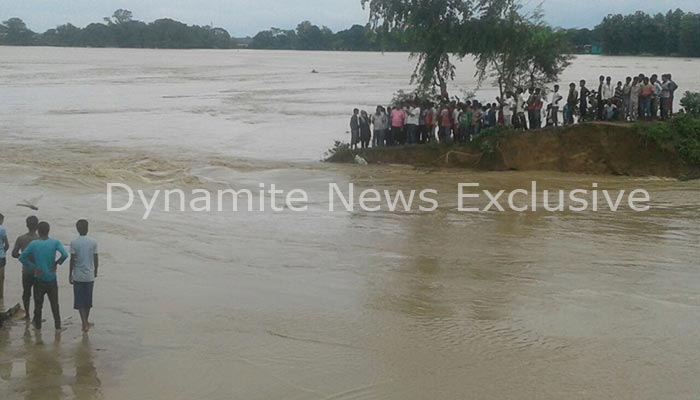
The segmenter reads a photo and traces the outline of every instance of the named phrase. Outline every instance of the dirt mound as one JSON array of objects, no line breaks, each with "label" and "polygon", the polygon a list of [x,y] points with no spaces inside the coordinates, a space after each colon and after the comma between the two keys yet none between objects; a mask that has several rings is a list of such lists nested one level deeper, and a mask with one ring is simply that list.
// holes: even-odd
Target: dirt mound
[{"label": "dirt mound", "polygon": [[679,178],[698,177],[698,171],[686,165],[673,147],[664,148],[640,135],[634,127],[626,124],[589,123],[574,126],[549,129],[533,132],[513,132],[496,135],[475,144],[459,146],[426,145],[371,149],[352,152],[348,150],[338,152],[326,160],[332,162],[352,162],[355,154],[359,154],[370,163],[391,163],[421,166],[435,166],[456,167],[494,171],[510,170],[529,171],[555,171],[588,174],[606,174],[636,176],[654,176]]}]

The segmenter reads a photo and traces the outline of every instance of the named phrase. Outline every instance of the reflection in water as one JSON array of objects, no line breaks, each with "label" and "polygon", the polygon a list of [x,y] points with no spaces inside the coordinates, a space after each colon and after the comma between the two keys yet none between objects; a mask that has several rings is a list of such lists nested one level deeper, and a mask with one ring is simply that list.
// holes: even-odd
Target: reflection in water
[{"label": "reflection in water", "polygon": [[51,399],[60,399],[64,398],[62,387],[65,382],[62,363],[61,350],[60,335],[55,336],[53,343],[46,343],[43,338],[43,331],[35,331],[35,336],[34,341],[30,341],[25,349],[27,354],[26,363],[26,375],[23,386],[24,398],[28,400]]},{"label": "reflection in water", "polygon": [[81,342],[77,344],[73,352],[73,360],[75,364],[75,380],[72,386],[75,398],[79,400],[89,400],[102,398],[100,389],[101,383],[94,360],[94,350],[91,345],[88,334],[84,334]]},{"label": "reflection in water", "polygon": [[[12,374],[12,360],[8,358],[9,332],[9,327],[0,327],[0,380],[5,382],[9,381]],[[2,308],[2,301],[0,301],[0,311]]]},{"label": "reflection in water", "polygon": [[0,398],[7,400],[21,399],[28,400],[61,400],[66,399],[89,400],[101,399],[101,384],[94,358],[94,350],[87,335],[82,338],[64,338],[65,332],[60,333],[37,331],[22,322],[21,326],[15,324],[0,330],[0,393]]}]

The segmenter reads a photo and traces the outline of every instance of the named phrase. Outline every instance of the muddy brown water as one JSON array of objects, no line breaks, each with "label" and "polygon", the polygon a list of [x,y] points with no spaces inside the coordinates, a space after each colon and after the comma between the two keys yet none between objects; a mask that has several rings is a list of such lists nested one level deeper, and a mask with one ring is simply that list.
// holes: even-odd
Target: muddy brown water
[{"label": "muddy brown water", "polygon": [[[30,211],[14,206],[19,201],[41,195],[39,217],[52,223],[52,235],[67,244],[73,238],[76,218],[88,218],[103,257],[94,313],[95,328],[87,337],[81,334],[64,265],[58,275],[65,333],[35,332],[19,320],[0,330],[0,394],[2,399],[544,399],[695,399],[700,388],[700,343],[699,183],[655,178],[633,178],[521,172],[488,173],[389,166],[326,165],[315,162],[347,108],[353,100],[349,77],[364,77],[371,65],[396,62],[410,70],[402,56],[362,55],[328,77],[314,93],[278,71],[301,62],[293,53],[197,52],[198,57],[182,57],[180,52],[0,48],[3,90],[0,106],[0,205],[11,240],[23,232],[23,221]],[[107,213],[105,184],[115,180],[149,192],[162,188],[254,188],[261,182],[308,191],[310,203],[306,212],[165,212],[161,204],[145,222],[142,207],[119,213]],[[536,179],[541,189],[589,188],[593,182],[612,190],[644,188],[652,195],[652,210],[640,214],[629,210],[574,213],[518,212],[458,213],[455,185],[472,181],[491,191],[525,188]],[[328,183],[384,190],[436,188],[440,206],[435,212],[328,211]],[[237,57],[257,58],[271,80],[267,97],[286,105],[271,115],[257,111],[265,96],[257,73],[247,70]],[[648,62],[646,68],[684,66],[684,60],[583,58],[584,66]],[[5,309],[20,301],[20,266],[8,259]],[[310,54],[307,67],[323,65],[321,76],[345,54]],[[333,97],[337,103],[313,102],[320,97]],[[308,131],[308,137],[294,141],[295,134]],[[254,92],[244,101],[234,93]]]}]

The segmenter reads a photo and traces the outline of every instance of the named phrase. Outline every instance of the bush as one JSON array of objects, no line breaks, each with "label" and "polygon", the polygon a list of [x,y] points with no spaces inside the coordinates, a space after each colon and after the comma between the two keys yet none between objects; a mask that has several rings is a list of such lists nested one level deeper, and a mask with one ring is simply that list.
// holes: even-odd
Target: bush
[{"label": "bush", "polygon": [[324,155],[325,157],[325,161],[346,162],[351,162],[354,158],[354,153],[351,149],[349,144],[339,141],[335,141],[334,146],[326,151]]},{"label": "bush", "polygon": [[668,123],[642,124],[637,126],[638,133],[662,147],[671,147],[678,151],[679,154],[684,161],[692,165],[700,166],[700,114],[693,114],[688,113],[677,116]]},{"label": "bush", "polygon": [[687,91],[681,100],[681,104],[687,114],[695,115],[696,116],[700,116],[700,92],[691,92]]}]

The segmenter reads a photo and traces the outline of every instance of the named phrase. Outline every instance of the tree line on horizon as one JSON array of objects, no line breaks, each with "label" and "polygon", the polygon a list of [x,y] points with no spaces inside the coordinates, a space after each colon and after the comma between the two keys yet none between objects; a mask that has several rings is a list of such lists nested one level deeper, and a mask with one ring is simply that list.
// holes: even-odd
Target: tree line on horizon
[{"label": "tree line on horizon", "polygon": [[[416,51],[415,45],[406,32],[401,29],[375,28],[357,24],[347,29],[335,32],[324,26],[318,26],[308,21],[303,21],[294,29],[273,28],[261,31],[251,38],[235,40],[225,29],[206,26],[189,25],[167,18],[159,19],[149,23],[134,20],[131,11],[120,9],[100,23],[93,23],[81,28],[68,23],[41,33],[32,32],[20,18],[11,18],[0,24],[0,45],[95,47],[159,48],[181,49],[198,48],[227,49],[245,47],[254,49],[295,50],[373,51]],[[626,15],[608,15],[594,29],[557,29],[569,42],[573,53],[587,52],[586,46],[597,45],[605,55],[646,55],[700,57],[700,14],[685,12],[678,9],[662,14],[650,15],[642,12]],[[449,51],[458,52],[460,46],[456,43]]]},{"label": "tree line on horizon", "polygon": [[134,20],[131,10],[118,9],[111,17],[106,17],[102,23],[92,23],[83,28],[77,27],[69,23],[58,26],[43,33],[36,33],[30,30],[20,18],[11,18],[0,24],[0,45],[36,46],[87,47],[150,48],[183,49],[207,48],[212,49],[228,49],[237,47],[236,42],[225,29],[209,26],[188,25],[168,18],[159,19],[149,23]]},{"label": "tree line on horizon", "polygon": [[[596,45],[607,55],[646,55],[700,57],[700,14],[687,12],[677,9],[664,14],[660,13],[653,16],[640,11],[633,14],[625,15],[618,14],[606,16],[601,23],[592,29],[586,28],[556,29],[564,34],[571,45],[572,52],[579,53],[588,51],[585,46]],[[285,30],[276,28],[261,31],[253,37],[247,47],[257,49],[296,50],[377,51],[413,51],[411,42],[402,30],[373,29],[368,25],[354,25],[350,28],[333,33],[329,28],[312,24],[307,20],[298,25],[296,29]]]}]

